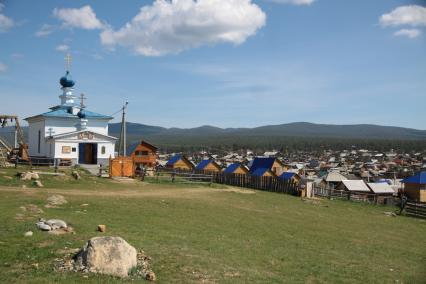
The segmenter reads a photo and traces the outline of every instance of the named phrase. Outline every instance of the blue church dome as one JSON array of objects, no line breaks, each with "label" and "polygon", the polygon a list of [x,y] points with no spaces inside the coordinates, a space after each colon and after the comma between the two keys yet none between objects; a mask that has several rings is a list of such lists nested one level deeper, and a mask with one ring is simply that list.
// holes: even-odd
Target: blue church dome
[{"label": "blue church dome", "polygon": [[81,119],[85,119],[86,118],[86,114],[82,108],[77,114],[77,116]]},{"label": "blue church dome", "polygon": [[70,72],[68,71],[66,71],[66,75],[60,78],[60,83],[62,87],[66,88],[70,88],[74,86],[75,84],[75,82],[71,79]]}]

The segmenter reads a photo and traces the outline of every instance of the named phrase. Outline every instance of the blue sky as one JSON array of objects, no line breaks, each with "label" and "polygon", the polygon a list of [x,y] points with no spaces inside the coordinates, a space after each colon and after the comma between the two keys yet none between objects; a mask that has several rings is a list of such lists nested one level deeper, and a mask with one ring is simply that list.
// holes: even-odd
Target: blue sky
[{"label": "blue sky", "polygon": [[246,127],[302,121],[337,124],[369,123],[426,129],[426,1],[366,0],[358,1],[326,0],[224,0],[134,1],[60,1],[15,1],[0,1],[0,113],[17,113],[22,118],[45,112],[50,107],[59,103],[59,79],[64,73],[64,56],[68,51],[73,57],[71,72],[76,81],[75,94],[85,93],[88,98],[87,105],[90,110],[110,115],[118,110],[125,100],[129,100],[128,121],[168,127],[193,127],[207,124],[223,127]]}]

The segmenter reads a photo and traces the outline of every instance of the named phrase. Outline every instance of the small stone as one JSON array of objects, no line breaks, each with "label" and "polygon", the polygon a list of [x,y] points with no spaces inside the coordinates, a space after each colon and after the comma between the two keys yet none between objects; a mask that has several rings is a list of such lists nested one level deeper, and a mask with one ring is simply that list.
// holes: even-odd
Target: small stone
[{"label": "small stone", "polygon": [[37,222],[36,224],[39,229],[43,231],[50,231],[52,230],[51,226],[48,225],[43,222]]},{"label": "small stone", "polygon": [[27,237],[33,236],[33,232],[31,231],[29,231],[25,233],[24,236]]},{"label": "small stone", "polygon": [[30,265],[36,269],[40,268],[39,267],[39,264],[38,263],[34,263]]},{"label": "small stone", "polygon": [[31,175],[31,179],[34,180],[39,180],[39,175],[36,173],[32,173]]},{"label": "small stone", "polygon": [[103,233],[104,232],[106,231],[106,225],[98,225],[97,229],[98,231]]},{"label": "small stone", "polygon": [[55,219],[51,219],[46,221],[45,220],[45,225],[46,224],[52,227],[52,229],[55,228],[57,229],[62,228],[67,228],[67,224],[63,220]]},{"label": "small stone", "polygon": [[73,170],[72,175],[76,180],[80,180],[81,178],[80,174],[76,171],[74,171]]},{"label": "small stone", "polygon": [[50,208],[54,208],[60,205],[62,205],[68,203],[64,196],[60,195],[51,195],[53,196],[49,196],[47,199],[48,204],[45,205],[45,207]]},{"label": "small stone", "polygon": [[145,276],[145,279],[149,281],[156,281],[156,276],[154,272],[150,271],[151,272],[147,272]]}]

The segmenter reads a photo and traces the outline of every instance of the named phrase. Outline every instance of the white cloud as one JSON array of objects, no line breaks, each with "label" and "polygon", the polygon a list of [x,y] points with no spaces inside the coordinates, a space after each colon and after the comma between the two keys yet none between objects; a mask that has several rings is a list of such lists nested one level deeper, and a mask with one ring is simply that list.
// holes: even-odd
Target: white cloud
[{"label": "white cloud", "polygon": [[86,5],[78,9],[76,8],[64,8],[58,9],[56,7],[53,11],[53,16],[62,21],[64,26],[84,29],[91,30],[96,29],[100,29],[104,28],[104,24],[99,20],[94,12],[90,6]]},{"label": "white cloud", "polygon": [[12,58],[19,59],[24,57],[24,54],[20,53],[12,53],[11,56]]},{"label": "white cloud", "polygon": [[58,51],[64,52],[69,50],[70,47],[68,45],[64,44],[61,44],[57,46],[56,49]]},{"label": "white cloud", "polygon": [[38,37],[43,37],[47,36],[53,32],[56,28],[55,26],[47,24],[43,24],[41,27],[35,34]]},{"label": "white cloud", "polygon": [[[8,17],[3,14],[0,13],[0,32],[2,32],[6,31],[11,28],[15,25],[15,23],[12,19]],[[0,3],[0,12],[3,10],[4,6],[4,4]]]},{"label": "white cloud", "polygon": [[138,54],[149,56],[158,56],[168,54],[175,54],[188,49],[206,45],[212,45],[218,43],[226,43],[241,44],[249,37],[254,35],[261,27],[265,25],[266,15],[259,7],[250,0],[178,0],[169,1],[163,0],[156,0],[152,5],[142,7],[139,13],[129,22],[117,31],[108,28],[101,33],[101,43],[112,48],[118,45],[128,47]]},{"label": "white cloud", "polygon": [[267,1],[278,3],[288,4],[299,5],[311,5],[315,0],[269,0]]},{"label": "white cloud", "polygon": [[5,63],[0,62],[0,72],[5,72],[7,69],[7,65],[3,64]]},{"label": "white cloud", "polygon": [[399,26],[403,25],[418,26],[426,26],[426,8],[421,6],[415,5],[409,5],[403,6],[398,7],[389,13],[381,16],[379,21],[382,26]]},{"label": "white cloud", "polygon": [[422,32],[418,29],[403,29],[396,31],[394,34],[394,36],[400,36],[407,37],[412,39],[417,37],[421,35]]}]

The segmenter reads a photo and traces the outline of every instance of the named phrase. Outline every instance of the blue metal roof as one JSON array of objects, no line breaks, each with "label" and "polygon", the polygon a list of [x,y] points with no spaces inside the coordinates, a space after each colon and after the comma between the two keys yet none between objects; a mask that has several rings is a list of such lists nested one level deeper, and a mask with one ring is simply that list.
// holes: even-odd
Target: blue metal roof
[{"label": "blue metal roof", "polygon": [[[71,107],[65,106],[66,107],[62,106],[60,107],[56,107],[51,109],[53,110],[42,114],[41,115],[41,116],[46,117],[58,117],[75,118],[79,118],[79,116],[77,115],[72,114],[71,109]],[[111,118],[113,117],[100,114],[86,110],[84,110],[85,118],[96,118],[109,119],[113,119]]]},{"label": "blue metal roof", "polygon": [[254,173],[257,169],[261,168],[265,168],[270,170],[274,164],[275,158],[255,158],[250,168],[250,173]]},{"label": "blue metal roof", "polygon": [[230,173],[228,174],[232,173],[240,167],[240,164],[236,163],[234,163],[230,165],[224,170],[224,173]]},{"label": "blue metal roof", "polygon": [[285,172],[281,174],[279,178],[285,180],[289,180],[293,178],[293,176],[297,173],[291,172]]},{"label": "blue metal roof", "polygon": [[202,161],[196,166],[196,168],[194,169],[199,170],[203,170],[209,163],[213,161],[214,160],[207,159]]},{"label": "blue metal roof", "polygon": [[177,154],[175,155],[169,159],[167,163],[166,162],[166,166],[171,166],[175,164],[177,162],[182,158],[182,155],[181,154]]},{"label": "blue metal roof", "polygon": [[406,178],[401,181],[403,183],[423,184],[426,184],[426,171],[422,171],[424,172],[421,172],[416,175]]},{"label": "blue metal roof", "polygon": [[253,176],[258,177],[264,176],[263,175],[270,169],[266,168],[258,168],[250,174]]}]

